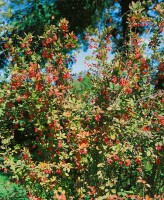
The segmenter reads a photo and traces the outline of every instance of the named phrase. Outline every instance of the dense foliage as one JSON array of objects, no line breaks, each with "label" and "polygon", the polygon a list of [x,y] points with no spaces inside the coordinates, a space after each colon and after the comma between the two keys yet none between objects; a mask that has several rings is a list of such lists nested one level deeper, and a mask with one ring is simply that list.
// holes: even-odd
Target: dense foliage
[{"label": "dense foliage", "polygon": [[[87,58],[90,71],[85,77],[78,76],[79,86],[87,83],[83,94],[80,88],[77,95],[78,87],[74,85],[70,72],[67,67],[70,60],[70,52],[78,47],[76,35],[68,30],[69,22],[65,19],[60,20],[58,25],[47,26],[42,35],[34,36],[30,33],[24,37],[15,36],[11,38],[3,38],[5,42],[4,47],[9,60],[8,79],[1,82],[0,100],[1,104],[0,110],[1,138],[4,162],[1,167],[5,173],[11,173],[13,181],[24,186],[29,198],[34,200],[65,199],[104,199],[125,198],[149,199],[162,197],[163,189],[163,142],[164,120],[163,111],[164,97],[162,91],[154,89],[154,81],[153,77],[154,71],[152,60],[158,61],[159,69],[159,76],[163,76],[163,56],[159,50],[162,36],[164,3],[159,3],[155,8],[158,17],[156,19],[146,16],[144,4],[132,2],[131,11],[128,15],[128,33],[129,39],[126,45],[126,51],[116,53],[114,59],[110,62],[108,58],[111,48],[111,26],[102,29],[89,29],[85,37],[93,51],[93,55]],[[145,26],[148,32],[153,27],[154,33],[149,44],[153,52],[150,56],[144,54],[146,46],[134,29],[140,26]]]}]

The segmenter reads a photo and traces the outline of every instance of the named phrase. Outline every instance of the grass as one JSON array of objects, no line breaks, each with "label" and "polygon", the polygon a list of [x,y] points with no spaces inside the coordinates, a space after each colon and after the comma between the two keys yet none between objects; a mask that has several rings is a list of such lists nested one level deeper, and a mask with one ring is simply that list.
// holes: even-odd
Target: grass
[{"label": "grass", "polygon": [[22,188],[16,184],[11,182],[8,175],[7,175],[2,172],[0,172],[0,200],[27,200],[26,194],[24,190],[22,189],[24,188]]},{"label": "grass", "polygon": [[[17,184],[10,181],[10,175],[6,174],[2,171],[0,171],[0,200],[28,200],[28,199],[25,192],[22,187],[17,185]],[[2,156],[0,159],[0,162],[4,161],[3,160]]]}]

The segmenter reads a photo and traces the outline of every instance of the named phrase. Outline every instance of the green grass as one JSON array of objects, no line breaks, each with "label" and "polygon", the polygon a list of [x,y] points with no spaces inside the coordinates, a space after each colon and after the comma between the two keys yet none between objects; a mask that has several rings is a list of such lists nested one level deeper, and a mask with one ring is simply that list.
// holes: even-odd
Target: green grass
[{"label": "green grass", "polygon": [[2,172],[0,172],[0,200],[27,200],[26,194],[24,190],[19,186],[17,184],[13,183],[9,180],[9,176],[5,174]]},{"label": "green grass", "polygon": [[[22,187],[17,185],[17,184],[10,181],[10,175],[8,174],[6,174],[2,171],[0,171],[0,200],[28,200],[28,197],[27,199],[26,194]],[[0,162],[3,162],[3,158],[1,156],[0,158]]]}]

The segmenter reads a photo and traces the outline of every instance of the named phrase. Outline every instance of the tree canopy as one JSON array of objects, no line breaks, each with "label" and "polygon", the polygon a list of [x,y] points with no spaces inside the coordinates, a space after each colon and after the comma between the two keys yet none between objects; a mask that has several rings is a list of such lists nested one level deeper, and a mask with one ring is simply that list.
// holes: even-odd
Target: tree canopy
[{"label": "tree canopy", "polygon": [[[87,0],[83,1],[77,0],[49,0],[51,1],[43,0],[39,0],[33,1],[29,0],[23,1],[13,0],[8,2],[8,6],[2,1],[0,5],[2,9],[5,5],[9,7],[8,8],[3,15],[6,20],[6,25],[2,24],[1,28],[2,36],[6,36],[11,37],[15,34],[20,37],[24,37],[25,34],[31,33],[34,35],[40,35],[43,33],[45,26],[58,24],[61,17],[65,17],[69,22],[69,29],[77,34],[81,43],[82,43],[84,48],[87,49],[88,43],[85,37],[86,28],[90,27],[91,29],[102,28],[102,26],[111,26],[112,30],[113,50],[112,48],[113,53],[117,50],[122,51],[126,51],[126,41],[129,39],[127,33],[128,22],[128,18],[127,14],[129,13],[130,6],[133,6],[132,2],[137,2],[137,0],[132,1],[132,0],[121,1],[115,0],[105,0],[101,1],[97,0]],[[146,12],[144,14],[148,16],[155,12],[153,9],[160,0],[141,0],[141,1],[145,8],[144,11],[139,7],[135,9],[141,9],[140,12]],[[0,56],[0,67],[3,67],[6,63],[6,56],[3,47]],[[134,28],[138,33],[142,33],[147,30],[142,26],[138,26]],[[2,48],[6,41],[1,40],[1,41]],[[150,31],[154,31],[153,27]]]}]

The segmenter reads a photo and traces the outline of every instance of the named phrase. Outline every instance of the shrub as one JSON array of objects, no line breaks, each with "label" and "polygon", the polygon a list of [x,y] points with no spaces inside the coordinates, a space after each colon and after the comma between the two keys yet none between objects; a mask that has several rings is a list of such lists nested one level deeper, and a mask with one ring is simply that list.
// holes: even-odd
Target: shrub
[{"label": "shrub", "polygon": [[[50,26],[38,40],[36,45],[42,45],[42,50],[39,55],[35,53],[35,49],[30,48],[33,39],[32,35],[28,35],[24,38],[18,38],[15,47],[11,38],[7,41],[6,48],[10,53],[12,60],[10,66],[10,81],[2,84],[1,109],[1,135],[4,152],[4,170],[11,171],[13,180],[24,186],[30,199],[111,199],[119,196],[123,198],[133,198],[136,194],[138,199],[146,196],[162,195],[162,175],[163,147],[162,138],[164,119],[162,111],[164,102],[162,91],[156,91],[153,86],[151,60],[144,56],[144,48],[138,35],[132,29],[141,21],[149,20],[156,28],[155,34],[160,38],[160,19],[158,23],[153,19],[148,19],[138,14],[138,7],[143,8],[139,2],[133,5],[132,11],[129,15],[129,33],[130,39],[126,45],[126,52],[118,52],[110,63],[108,59],[111,29],[104,29],[101,33],[97,30],[93,31],[96,36],[89,36],[90,41],[95,43],[95,51],[91,58],[95,64],[91,64],[91,91],[86,91],[85,98],[80,99],[73,93],[70,81],[71,77],[67,64],[69,59],[68,52],[77,47],[77,37],[68,31],[68,23],[65,19],[61,20],[58,27]],[[163,61],[156,49],[159,44],[155,44],[154,55],[161,64]]]}]

